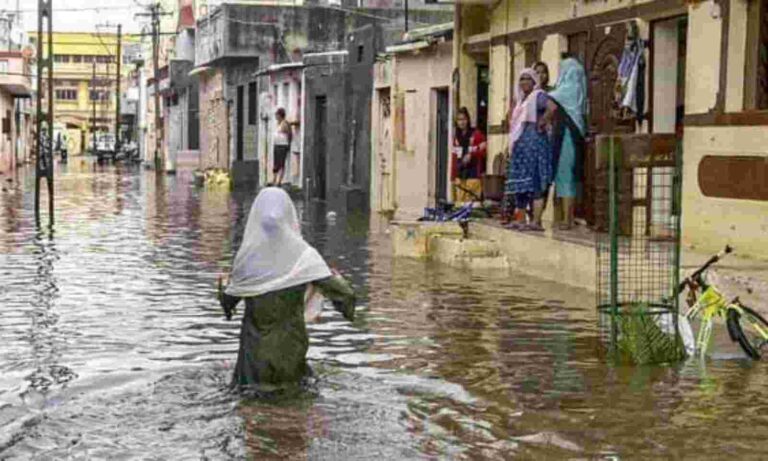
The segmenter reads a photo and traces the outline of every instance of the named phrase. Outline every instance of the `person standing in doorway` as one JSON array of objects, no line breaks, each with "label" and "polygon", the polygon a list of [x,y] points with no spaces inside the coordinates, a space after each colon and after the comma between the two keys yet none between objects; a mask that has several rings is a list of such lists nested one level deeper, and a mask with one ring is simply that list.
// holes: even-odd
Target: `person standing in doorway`
[{"label": "person standing in doorway", "polygon": [[471,125],[470,113],[466,107],[460,108],[456,117],[455,133],[453,143],[452,168],[452,179],[454,183],[454,201],[459,202],[481,201],[482,191],[482,177],[485,173],[486,151],[486,139],[482,132]]},{"label": "person standing in doorway", "polygon": [[516,105],[512,113],[510,125],[510,148],[511,152],[506,185],[506,193],[515,199],[515,206],[518,211],[532,209],[530,223],[525,223],[525,214],[518,213],[511,226],[519,230],[544,231],[541,218],[545,193],[550,185],[553,176],[551,155],[552,151],[547,129],[553,112],[547,110],[548,106],[547,96],[540,88],[537,72],[532,69],[523,69],[519,78],[515,97]]},{"label": "person standing in doorway", "polygon": [[278,108],[275,115],[276,121],[276,129],[273,140],[273,185],[279,187],[281,186],[285,171],[286,161],[291,148],[292,138],[292,129],[286,118],[286,114],[284,108]]},{"label": "person standing in doorway", "polygon": [[539,61],[534,65],[534,69],[539,79],[540,89],[545,92],[549,92],[553,89],[550,85],[550,74],[548,65],[544,61]]},{"label": "person standing in doorway", "polygon": [[573,226],[575,201],[579,194],[583,177],[583,165],[586,130],[587,85],[585,69],[577,59],[569,57],[561,61],[559,78],[555,89],[548,94],[551,101],[547,113],[559,112],[559,123],[555,138],[555,186],[556,196],[562,203],[563,218],[560,224],[560,230],[570,230]]}]

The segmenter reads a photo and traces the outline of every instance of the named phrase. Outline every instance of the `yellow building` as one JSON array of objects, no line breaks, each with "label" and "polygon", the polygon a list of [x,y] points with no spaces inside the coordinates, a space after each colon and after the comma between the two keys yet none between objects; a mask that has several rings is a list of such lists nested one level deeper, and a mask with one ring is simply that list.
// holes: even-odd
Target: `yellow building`
[{"label": "yellow building", "polygon": [[[69,137],[69,151],[73,156],[84,152],[83,146],[90,141],[90,130],[114,132],[116,103],[117,41],[117,33],[95,32],[79,32],[75,33],[53,32],[54,74],[54,106],[55,122],[66,126]],[[136,38],[124,35],[122,39],[121,59],[125,58],[126,44],[139,42]],[[123,61],[121,73],[124,77],[131,71],[131,66]],[[32,43],[36,44],[37,33],[30,33]],[[123,92],[125,89],[125,81],[123,80]]]},{"label": "yellow building", "polygon": [[[512,85],[523,68],[541,60],[549,64],[552,84],[556,81],[561,53],[568,52],[586,64],[589,89],[589,139],[604,133],[640,133],[676,135],[683,147],[683,241],[687,248],[710,253],[731,242],[742,256],[768,260],[768,77],[768,52],[768,4],[759,0],[638,0],[630,2],[619,0],[503,0],[461,2],[455,10],[454,67],[456,74],[453,84],[454,106],[468,106],[474,114],[481,108],[477,100],[482,84],[478,76],[486,65],[489,72],[488,105],[489,165],[508,149],[505,116],[509,107]],[[619,119],[612,107],[618,65],[629,30],[636,30],[646,43],[645,98],[644,121],[639,124]],[[585,199],[580,206],[579,216],[588,222],[594,219],[594,202],[589,201],[596,180],[586,175]],[[588,148],[584,170],[594,169],[594,148]]]}]

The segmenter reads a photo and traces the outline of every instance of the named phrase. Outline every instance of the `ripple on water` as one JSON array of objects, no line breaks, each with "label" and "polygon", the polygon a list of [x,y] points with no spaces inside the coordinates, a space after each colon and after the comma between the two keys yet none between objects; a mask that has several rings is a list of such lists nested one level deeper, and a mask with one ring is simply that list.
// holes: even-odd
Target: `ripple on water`
[{"label": "ripple on water", "polygon": [[[764,436],[768,425],[768,375],[764,366],[744,361],[732,350],[718,350],[716,360],[670,367],[607,367],[597,356],[593,295],[512,272],[468,272],[427,262],[392,258],[389,238],[376,217],[346,216],[332,204],[299,205],[304,234],[334,266],[352,280],[360,294],[359,315],[353,324],[327,308],[318,323],[310,325],[310,362],[317,375],[310,389],[271,400],[249,400],[226,391],[237,350],[240,320],[225,322],[214,300],[215,277],[231,264],[254,193],[196,190],[186,171],[173,178],[122,166],[99,166],[76,158],[57,172],[57,224],[54,236],[34,229],[31,172],[20,174],[0,196],[0,332],[0,459],[124,458],[185,459],[262,459],[271,454],[288,459],[469,459],[638,457],[643,458],[735,457],[760,459],[768,446]],[[331,209],[338,212],[334,224],[325,219]]]}]

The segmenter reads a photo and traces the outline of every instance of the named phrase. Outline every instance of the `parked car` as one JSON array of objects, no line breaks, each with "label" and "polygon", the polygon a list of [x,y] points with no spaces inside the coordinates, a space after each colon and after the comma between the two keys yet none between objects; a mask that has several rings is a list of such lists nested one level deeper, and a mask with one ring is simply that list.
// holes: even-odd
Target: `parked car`
[{"label": "parked car", "polygon": [[116,154],[116,143],[115,136],[110,133],[99,133],[96,135],[95,150],[94,155],[96,155],[98,160],[101,161],[105,159],[114,159]]}]

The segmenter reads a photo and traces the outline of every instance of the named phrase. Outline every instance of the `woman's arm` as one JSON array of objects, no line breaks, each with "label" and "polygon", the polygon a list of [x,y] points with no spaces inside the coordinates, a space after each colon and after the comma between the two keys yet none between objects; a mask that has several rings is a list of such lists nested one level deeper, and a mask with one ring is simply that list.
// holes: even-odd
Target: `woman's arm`
[{"label": "woman's arm", "polygon": [[473,146],[474,150],[472,154],[475,160],[478,178],[485,173],[485,164],[487,153],[487,141],[484,135],[480,130],[476,130],[473,136]]},{"label": "woman's arm", "polygon": [[332,301],[335,309],[341,313],[348,321],[354,321],[356,296],[350,284],[342,276],[336,275],[313,283],[317,290],[318,288],[324,297]]},{"label": "woman's arm", "polygon": [[540,131],[544,131],[548,126],[552,124],[554,117],[557,112],[558,108],[557,104],[553,101],[547,97],[545,112],[539,119],[537,126]]}]

